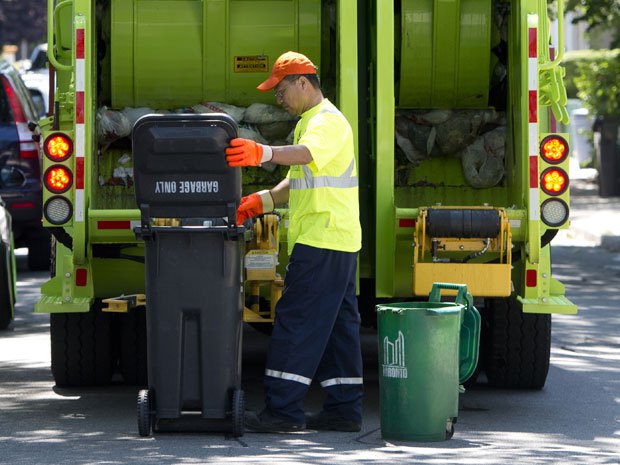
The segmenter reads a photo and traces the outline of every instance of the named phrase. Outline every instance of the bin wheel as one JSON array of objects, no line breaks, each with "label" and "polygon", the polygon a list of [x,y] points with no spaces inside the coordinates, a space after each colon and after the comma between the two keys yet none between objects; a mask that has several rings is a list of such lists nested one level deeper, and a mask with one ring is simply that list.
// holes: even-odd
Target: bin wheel
[{"label": "bin wheel", "polygon": [[153,418],[152,407],[152,396],[150,390],[144,389],[139,391],[137,403],[137,414],[139,435],[143,437],[150,436],[152,429]]},{"label": "bin wheel", "polygon": [[232,402],[232,435],[235,437],[240,437],[244,435],[244,422],[245,408],[244,391],[237,389],[233,391]]},{"label": "bin wheel", "polygon": [[448,418],[446,424],[446,431],[445,436],[446,440],[448,440],[452,438],[454,434],[455,430],[454,425],[456,422],[456,418]]}]

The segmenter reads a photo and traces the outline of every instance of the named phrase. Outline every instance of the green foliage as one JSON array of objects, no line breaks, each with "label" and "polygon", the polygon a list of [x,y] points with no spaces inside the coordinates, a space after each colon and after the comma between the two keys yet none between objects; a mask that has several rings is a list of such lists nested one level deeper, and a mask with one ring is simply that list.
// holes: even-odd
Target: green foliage
[{"label": "green foliage", "polygon": [[580,63],[588,63],[592,61],[596,61],[598,59],[598,53],[596,50],[587,49],[583,50],[579,50],[567,52],[565,54],[561,64],[566,69],[564,81],[568,98],[578,98],[578,91],[575,80],[579,74],[579,67]]},{"label": "green foliage", "polygon": [[620,0],[567,0],[565,5],[566,11],[573,11],[578,15],[573,19],[573,23],[585,21],[588,25],[588,32],[597,27],[610,30],[613,35],[611,47],[620,47]]},{"label": "green foliage", "polygon": [[620,49],[606,50],[591,51],[592,55],[589,59],[577,61],[577,73],[574,81],[578,90],[578,97],[583,101],[586,108],[593,114],[601,116],[620,116]]}]

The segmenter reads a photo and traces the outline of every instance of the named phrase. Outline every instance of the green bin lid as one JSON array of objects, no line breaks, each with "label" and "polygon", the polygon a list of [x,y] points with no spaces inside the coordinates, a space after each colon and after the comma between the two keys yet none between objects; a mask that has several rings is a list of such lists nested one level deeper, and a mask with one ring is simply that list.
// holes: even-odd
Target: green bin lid
[{"label": "green bin lid", "polygon": [[429,313],[440,315],[444,315],[460,313],[464,307],[462,304],[447,302],[403,302],[397,303],[381,304],[376,306],[376,312],[386,312],[401,313],[409,311],[423,311]]}]

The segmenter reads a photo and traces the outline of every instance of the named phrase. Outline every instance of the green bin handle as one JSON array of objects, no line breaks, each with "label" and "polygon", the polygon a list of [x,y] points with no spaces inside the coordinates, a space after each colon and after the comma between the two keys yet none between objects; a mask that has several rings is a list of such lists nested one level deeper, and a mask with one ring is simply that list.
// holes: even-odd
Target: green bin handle
[{"label": "green bin handle", "polygon": [[473,307],[473,298],[467,290],[467,285],[462,284],[443,283],[437,282],[433,283],[431,291],[429,294],[429,302],[441,302],[441,289],[454,290],[458,290],[457,294],[455,298],[455,303],[461,304],[468,308]]},{"label": "green bin handle", "polygon": [[480,336],[481,318],[479,313],[473,305],[473,297],[467,290],[466,284],[440,283],[434,283],[429,294],[429,302],[441,302],[441,289],[458,290],[457,294],[455,298],[455,302],[464,306],[461,322],[459,352],[459,382],[463,383],[469,379],[473,374],[478,363]]}]

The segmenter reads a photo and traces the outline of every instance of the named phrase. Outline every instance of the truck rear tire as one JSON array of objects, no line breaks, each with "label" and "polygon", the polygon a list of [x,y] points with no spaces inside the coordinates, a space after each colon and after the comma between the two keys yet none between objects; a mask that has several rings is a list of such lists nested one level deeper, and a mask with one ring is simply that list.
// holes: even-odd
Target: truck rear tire
[{"label": "truck rear tire", "polygon": [[28,246],[28,255],[27,259],[28,263],[28,268],[32,271],[50,271],[51,255],[51,240],[48,234],[47,236],[38,237],[29,241]]},{"label": "truck rear tire", "polygon": [[120,334],[120,348],[119,369],[126,385],[130,385],[147,386],[147,345],[146,322],[146,311],[144,306],[132,308],[128,313],[118,315],[118,319]]},{"label": "truck rear tire", "polygon": [[551,314],[524,314],[520,305],[513,297],[504,299],[486,299],[485,304],[485,309],[483,313],[483,361],[489,384],[494,387],[514,389],[542,389],[545,384],[549,368],[551,337]]},{"label": "truck rear tire", "polygon": [[51,350],[51,361],[52,373],[57,386],[62,387],[96,386],[109,384],[113,374],[116,359],[113,355],[111,336],[111,327],[112,315],[108,315],[101,312],[101,303],[97,301],[88,313],[50,314]]}]

